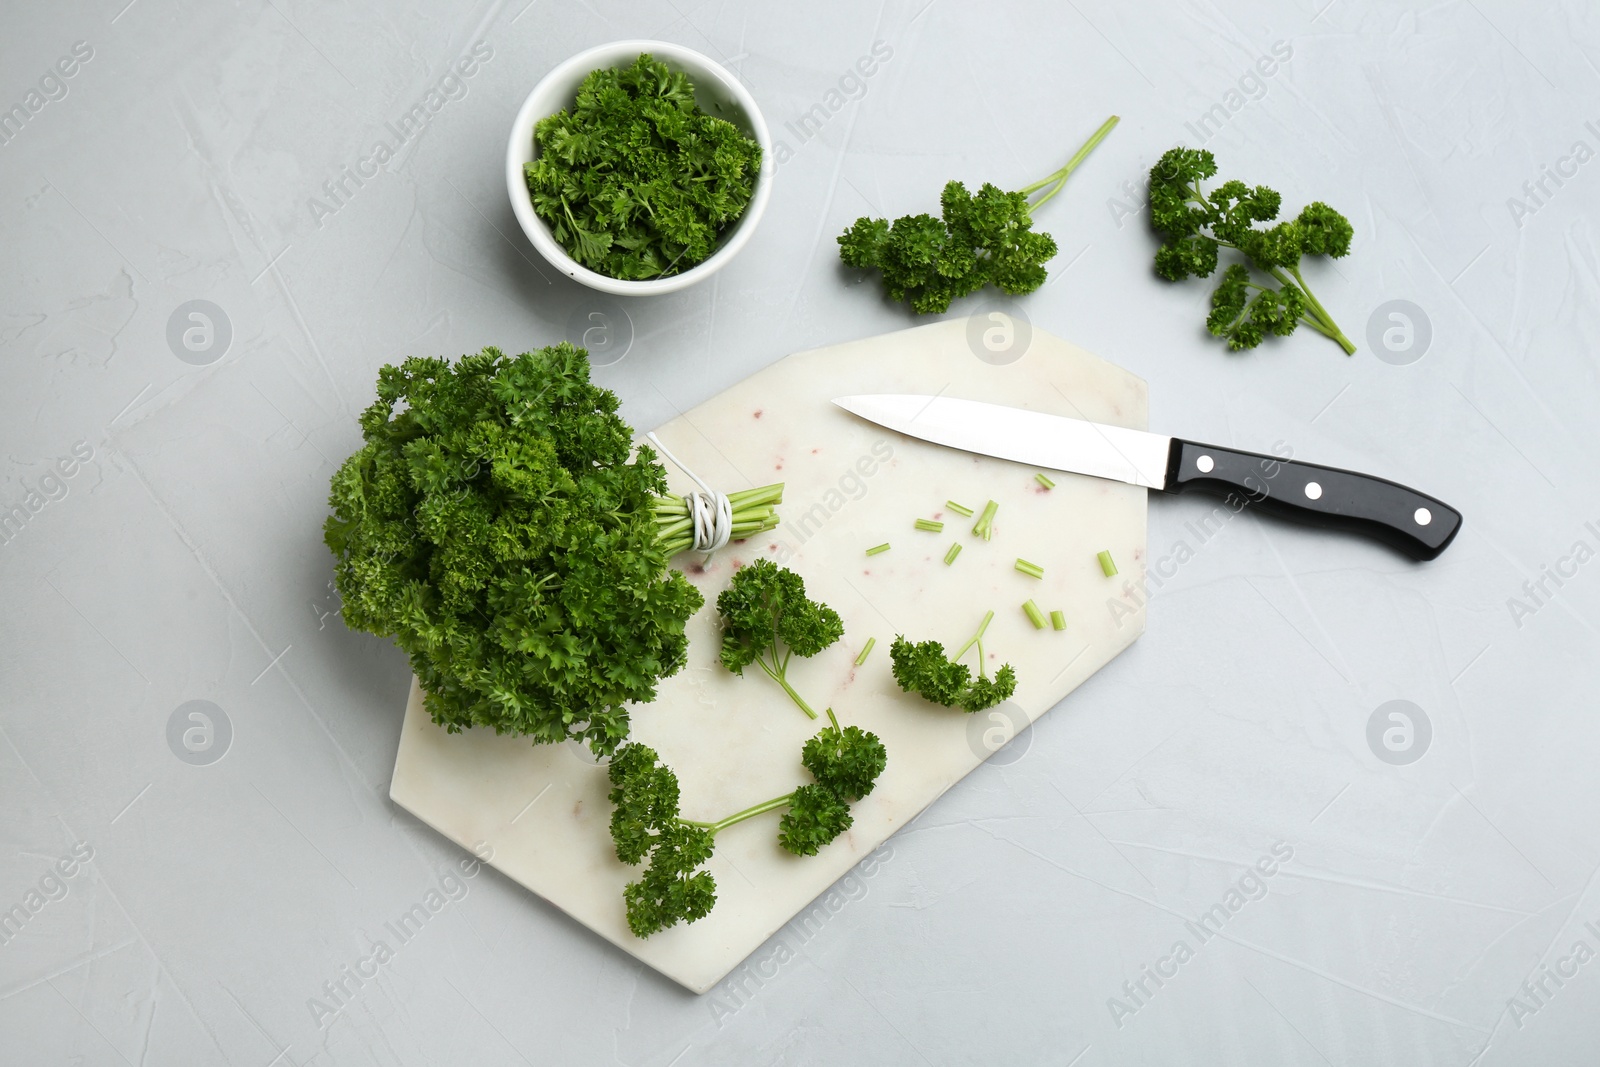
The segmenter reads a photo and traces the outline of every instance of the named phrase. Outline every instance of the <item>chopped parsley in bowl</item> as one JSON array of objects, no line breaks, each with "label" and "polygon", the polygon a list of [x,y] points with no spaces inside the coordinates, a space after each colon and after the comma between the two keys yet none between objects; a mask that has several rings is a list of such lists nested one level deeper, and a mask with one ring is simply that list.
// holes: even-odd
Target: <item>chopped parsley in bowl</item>
[{"label": "chopped parsley in bowl", "polygon": [[570,107],[539,119],[534,126],[534,156],[521,166],[532,211],[567,257],[585,269],[614,280],[644,282],[680,275],[711,258],[755,200],[761,179],[762,146],[733,123],[710,114],[695,101],[696,86],[689,75],[644,52],[630,64],[594,69],[583,78]]}]

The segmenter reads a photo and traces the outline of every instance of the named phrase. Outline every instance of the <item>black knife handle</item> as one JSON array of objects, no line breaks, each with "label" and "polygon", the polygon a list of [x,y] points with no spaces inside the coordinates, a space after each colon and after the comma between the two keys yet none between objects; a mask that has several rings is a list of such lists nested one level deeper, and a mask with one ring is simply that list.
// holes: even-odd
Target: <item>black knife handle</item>
[{"label": "black knife handle", "polygon": [[1197,490],[1223,496],[1235,495],[1262,512],[1320,527],[1366,534],[1418,560],[1432,560],[1444,551],[1462,526],[1462,515],[1442,501],[1393,482],[1373,476],[1277,457],[1173,439],[1169,455],[1165,489],[1170,493]]}]

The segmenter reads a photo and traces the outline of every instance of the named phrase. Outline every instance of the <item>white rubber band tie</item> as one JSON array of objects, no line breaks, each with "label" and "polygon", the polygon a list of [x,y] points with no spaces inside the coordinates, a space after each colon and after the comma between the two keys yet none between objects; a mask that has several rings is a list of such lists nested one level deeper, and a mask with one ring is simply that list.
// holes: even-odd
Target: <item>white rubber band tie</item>
[{"label": "white rubber band tie", "polygon": [[682,462],[652,432],[646,434],[646,439],[667,459],[701,487],[701,492],[686,495],[682,498],[692,520],[694,531],[693,549],[708,553],[725,546],[731,539],[733,522],[731,501],[727,495],[715,490]]}]

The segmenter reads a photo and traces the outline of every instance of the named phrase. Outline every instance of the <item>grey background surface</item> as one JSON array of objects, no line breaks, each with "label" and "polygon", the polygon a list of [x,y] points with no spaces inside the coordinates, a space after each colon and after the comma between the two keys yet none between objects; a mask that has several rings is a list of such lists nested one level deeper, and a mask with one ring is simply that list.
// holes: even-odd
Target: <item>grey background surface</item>
[{"label": "grey background surface", "polygon": [[[0,907],[28,914],[0,948],[0,1059],[7,1064],[1153,1064],[1591,1064],[1600,1060],[1600,865],[1595,435],[1600,117],[1600,10],[1589,4],[1453,3],[907,4],[439,3],[12,3],[0,34],[0,106],[41,104],[0,149],[0,506],[28,513],[0,547]],[[1049,171],[1110,112],[1124,120],[1040,219],[1062,245],[1048,285],[1022,302],[1032,321],[1148,378],[1155,428],[1374,471],[1438,494],[1467,514],[1465,532],[1439,562],[1417,567],[1371,544],[1239,516],[1198,537],[1201,501],[1152,500],[1149,555],[1172,574],[1153,592],[1146,635],[999,759],[960,784],[839,891],[819,921],[783,933],[711,996],[693,998],[491,871],[443,882],[462,854],[386,800],[409,672],[396,649],[342,627],[320,532],[329,474],[358,441],[356,418],[384,361],[551,343],[602,301],[553,275],[515,229],[501,175],[509,119],[543,70],[589,44],[638,35],[686,43],[736,69],[789,149],[766,219],[738,260],[707,285],[624,307],[634,337],[625,359],[598,372],[636,426],[650,427],[789,352],[910,324],[837,262],[833,237],[858,215],[926,210],[947,177],[1017,186]],[[1340,207],[1358,228],[1354,254],[1308,277],[1361,351],[1351,359],[1311,332],[1231,356],[1201,331],[1209,285],[1160,283],[1138,192],[1149,165],[1219,104],[1205,141],[1228,175]],[[329,213],[311,206],[479,41],[493,53],[399,154]],[[192,299],[216,304],[232,340],[177,357],[168,323]],[[1385,362],[1367,340],[1369,319],[1397,299],[1432,340]],[[379,967],[364,963],[396,916],[441,886],[456,898]],[[893,55],[833,112],[827,95],[878,40]],[[1188,926],[1237,888],[1247,900],[1204,942]],[[1369,743],[1369,719],[1393,699],[1422,711],[1383,722],[1402,752]],[[1191,953],[1161,985],[1144,976],[1183,940]],[[46,77],[79,41],[93,55],[58,85]],[[311,1002],[343,978],[345,1002],[331,1022]],[[786,126],[820,103],[827,121],[804,141]],[[1248,77],[1278,41],[1292,53],[1269,77]],[[1249,872],[1275,845],[1293,854],[1257,883]]]}]

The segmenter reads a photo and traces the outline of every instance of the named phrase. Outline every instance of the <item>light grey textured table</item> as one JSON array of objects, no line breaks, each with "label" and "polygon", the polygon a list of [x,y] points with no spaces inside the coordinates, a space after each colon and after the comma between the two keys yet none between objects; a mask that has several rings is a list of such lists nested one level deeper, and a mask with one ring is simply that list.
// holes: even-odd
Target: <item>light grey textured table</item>
[{"label": "light grey textured table", "polygon": [[[0,557],[0,1061],[9,1064],[1152,1064],[1594,1064],[1600,1057],[1600,724],[1597,407],[1600,18],[1592,4],[1459,3],[1006,4],[757,5],[181,3],[158,0],[47,7],[8,3],[0,105],[15,105],[0,151],[2,507],[13,510]],[[1040,220],[1062,245],[1049,284],[1022,304],[1033,321],[1148,378],[1156,429],[1378,472],[1445,497],[1468,516],[1444,558],[1419,567],[1370,544],[1242,517],[1199,531],[1196,500],[1152,501],[1150,629],[1141,640],[705,998],[685,994],[490,870],[461,876],[460,853],[386,800],[408,672],[397,650],[340,624],[320,529],[330,472],[359,441],[355,419],[386,360],[554,342],[601,301],[553,276],[514,229],[500,170],[509,118],[540,73],[581,46],[634,35],[683,42],[737,69],[789,150],[765,221],[740,259],[704,287],[625,307],[633,338],[625,359],[598,372],[636,426],[652,426],[788,352],[908,324],[838,265],[833,238],[855,216],[924,210],[949,176],[1018,186],[1050,170],[1110,112],[1125,119]],[[1204,140],[1230,175],[1340,207],[1357,226],[1356,252],[1312,283],[1362,351],[1352,359],[1310,332],[1231,356],[1200,331],[1208,286],[1157,281],[1138,189],[1162,149]],[[433,892],[443,904],[409,941],[384,926]],[[844,77],[875,44],[889,55],[861,82]],[[401,121],[417,103],[438,105],[416,132]],[[472,77],[440,79],[477,46]]]}]

